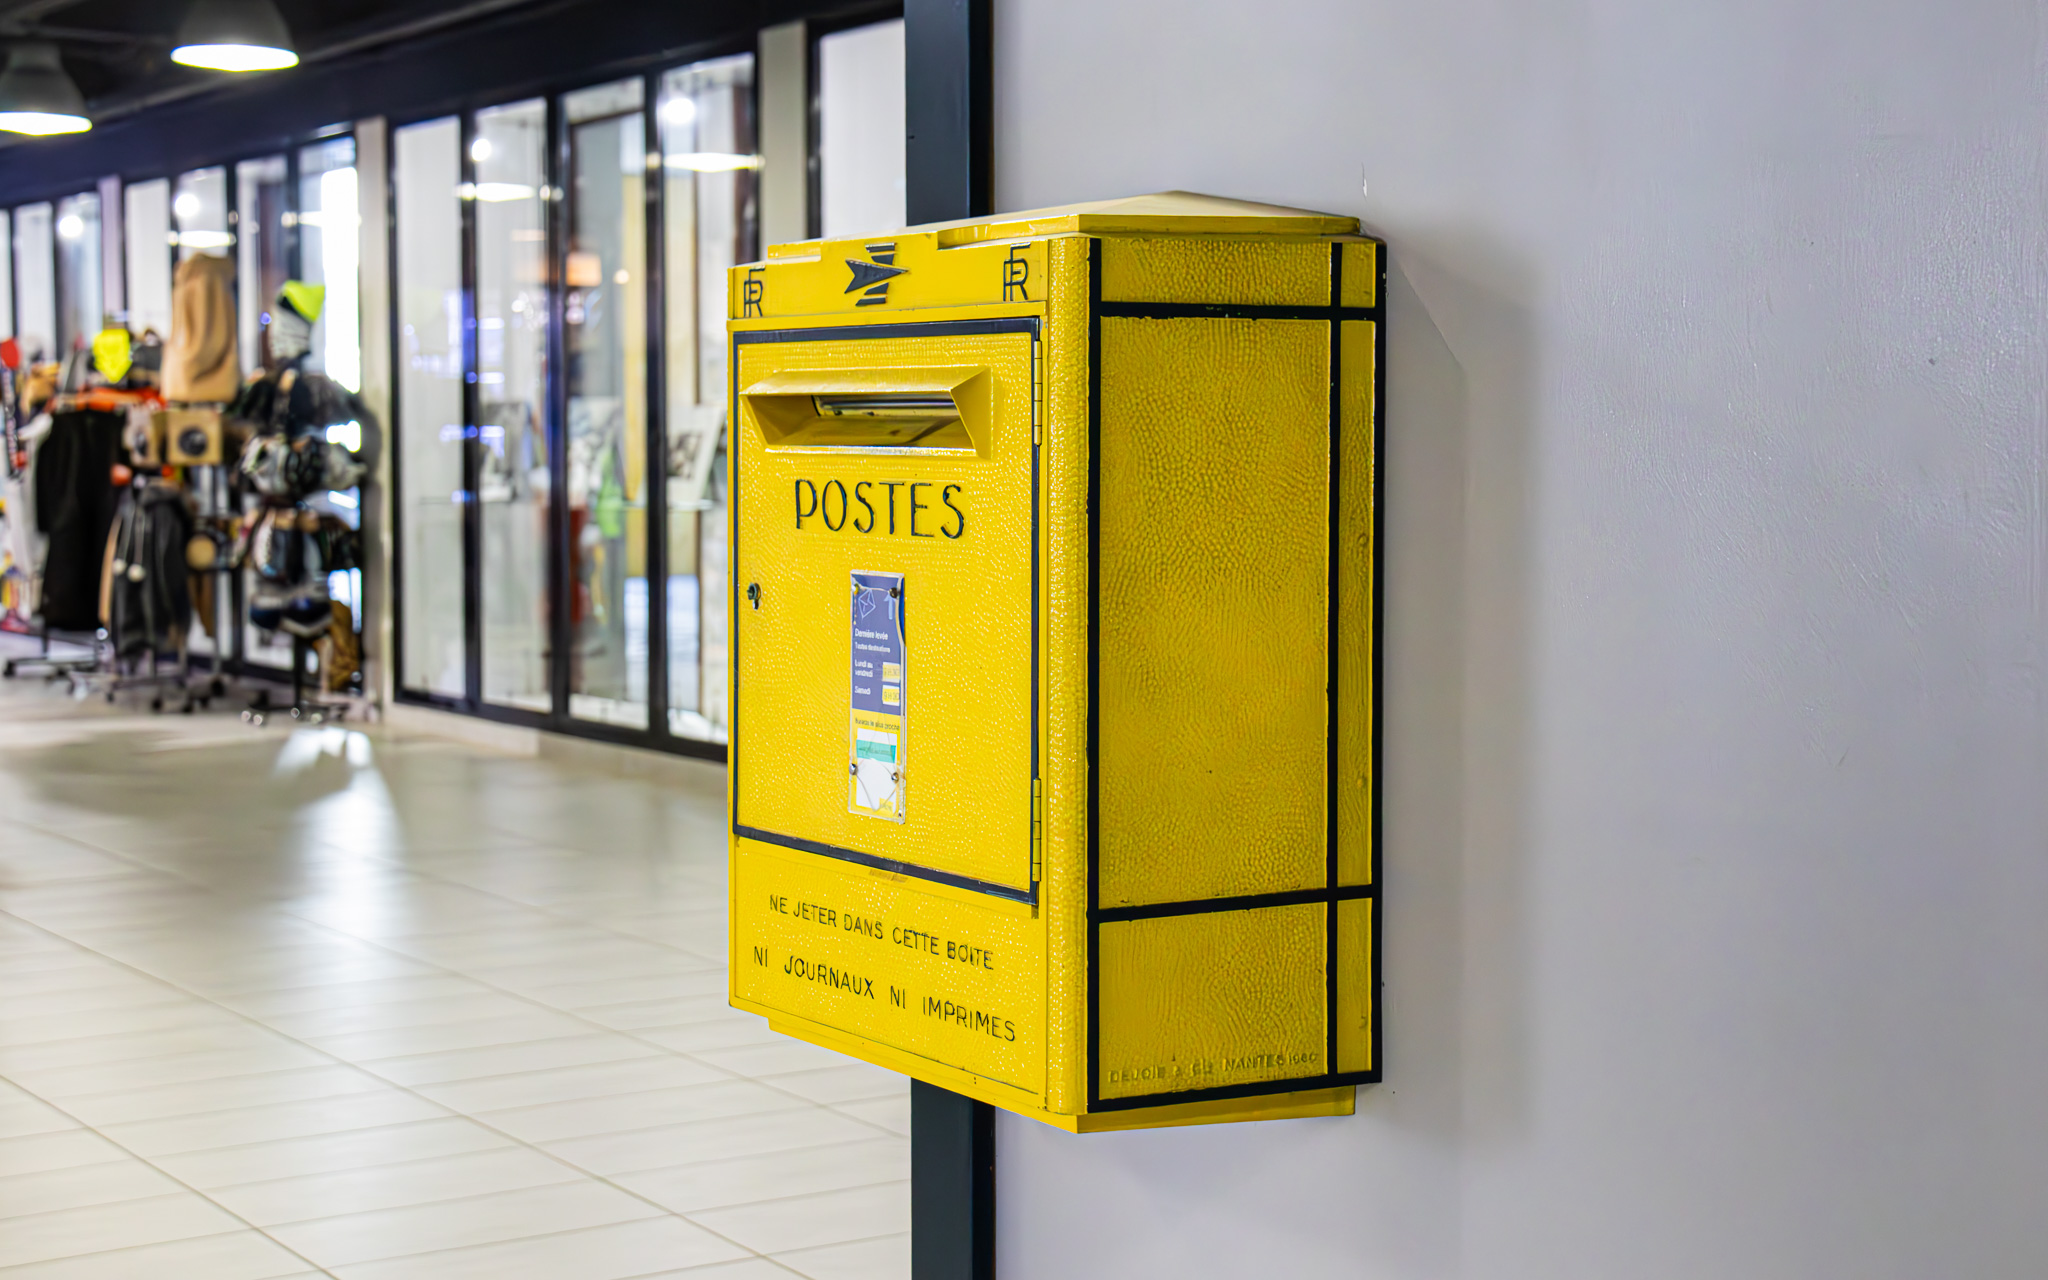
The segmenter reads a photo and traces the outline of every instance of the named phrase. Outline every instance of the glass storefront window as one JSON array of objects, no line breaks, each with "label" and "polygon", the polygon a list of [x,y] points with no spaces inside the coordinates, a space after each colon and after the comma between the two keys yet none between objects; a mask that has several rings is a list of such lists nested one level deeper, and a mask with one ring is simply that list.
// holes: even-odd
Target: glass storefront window
[{"label": "glass storefront window", "polygon": [[128,185],[124,190],[124,227],[126,286],[129,327],[138,337],[153,330],[160,339],[169,336],[171,316],[171,256],[170,184],[165,178]]},{"label": "glass storefront window", "polygon": [[478,502],[481,516],[480,581],[483,614],[482,693],[487,701],[543,712],[551,711],[548,573],[548,519],[551,477],[546,431],[549,309],[546,230],[546,112],[544,100],[531,100],[477,112],[471,138],[476,266]]},{"label": "glass storefront window", "polygon": [[819,214],[823,236],[865,235],[897,228],[906,223],[905,85],[904,22],[899,18],[826,35],[817,41]]},{"label": "glass storefront window", "polygon": [[[297,278],[325,288],[322,311],[313,328],[306,368],[319,371],[350,390],[360,390],[361,368],[359,313],[360,216],[353,136],[341,136],[301,148],[298,153],[298,205],[293,217],[297,231]],[[364,625],[361,569],[353,569],[329,574],[329,597],[348,607],[358,633]],[[330,495],[325,505],[331,513],[352,527],[360,527],[360,488]]]},{"label": "glass storefront window", "polygon": [[57,303],[54,268],[54,211],[49,203],[20,206],[14,213],[14,274],[17,339],[25,361],[40,363],[57,359]]},{"label": "glass storefront window", "polygon": [[400,128],[393,132],[394,169],[397,350],[396,495],[400,571],[401,687],[456,698],[466,695],[463,535],[464,471],[462,236],[459,193],[461,129],[453,117]]},{"label": "glass storefront window", "polygon": [[[273,303],[289,275],[289,209],[286,158],[281,154],[244,161],[234,166],[235,232],[230,245],[236,263],[235,282],[238,359],[245,378],[263,366],[267,357]],[[293,657],[290,635],[247,626],[243,658],[252,663],[289,671]],[[254,599],[258,579],[254,568],[243,570],[244,599]],[[253,494],[244,498],[251,511],[258,505]],[[181,250],[193,248],[181,230]],[[193,233],[205,241],[203,226]]]},{"label": "glass storefront window", "polygon": [[65,355],[89,345],[104,324],[104,298],[102,286],[103,247],[101,242],[100,199],[96,191],[68,197],[57,203],[55,225],[58,306],[57,345]]},{"label": "glass storefront window", "polygon": [[[393,132],[397,357],[394,436],[401,689],[530,714],[562,728],[556,716],[662,741],[726,742],[727,580],[727,273],[761,254],[755,57],[743,53],[400,128]],[[894,20],[832,33],[814,43],[824,218],[834,231],[884,230],[904,223],[903,23]],[[314,195],[302,185],[301,245],[312,274]],[[299,153],[307,183],[318,166]]]},{"label": "glass storefront window", "polygon": [[567,396],[571,715],[635,729],[647,727],[649,605],[647,528],[649,473],[645,364],[647,356],[645,244],[646,156],[641,80],[634,79],[566,95],[563,103],[567,132],[567,242],[562,274]]},{"label": "glass storefront window", "polygon": [[280,155],[244,161],[236,165],[236,276],[238,343],[241,368],[245,376],[266,364],[272,305],[289,276],[287,160]]},{"label": "glass storefront window", "polygon": [[302,148],[298,155],[299,187],[296,220],[299,233],[298,279],[325,287],[324,306],[312,335],[312,354],[307,367],[320,371],[350,390],[360,390],[361,374],[359,326],[359,234],[360,221],[354,137],[336,137]]},{"label": "glass storefront window", "polygon": [[201,251],[225,257],[234,242],[229,226],[227,176],[225,168],[217,166],[188,172],[177,178],[172,210],[176,226],[179,261]]},{"label": "glass storefront window", "polygon": [[0,209],[0,251],[0,276],[0,340],[14,335],[12,219],[9,211]]},{"label": "glass storefront window", "polygon": [[724,476],[726,417],[726,271],[758,254],[758,158],[753,107],[753,58],[743,55],[678,68],[664,76],[656,114],[661,131],[666,297],[666,431],[668,727],[677,736],[724,742],[726,735],[725,692],[725,543]]}]

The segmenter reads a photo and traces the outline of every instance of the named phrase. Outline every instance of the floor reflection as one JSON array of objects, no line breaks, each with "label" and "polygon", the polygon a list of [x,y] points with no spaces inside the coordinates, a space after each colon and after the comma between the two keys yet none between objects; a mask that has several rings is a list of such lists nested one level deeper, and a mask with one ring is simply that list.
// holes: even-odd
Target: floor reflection
[{"label": "floor reflection", "polygon": [[908,1275],[907,1094],[899,1078],[777,1035],[724,1005],[725,908],[720,775],[687,765],[660,784],[345,727],[254,731],[227,717],[149,717],[63,699],[36,683],[0,682],[0,1275],[203,1277],[569,1277],[608,1280],[650,1276],[876,1278]]}]

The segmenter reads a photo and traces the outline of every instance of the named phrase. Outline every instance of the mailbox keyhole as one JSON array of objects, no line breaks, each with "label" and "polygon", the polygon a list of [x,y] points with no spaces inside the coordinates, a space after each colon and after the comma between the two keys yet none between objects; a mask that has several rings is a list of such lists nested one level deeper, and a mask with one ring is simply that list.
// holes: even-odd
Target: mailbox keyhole
[{"label": "mailbox keyhole", "polygon": [[747,589],[746,594],[754,609],[758,612],[762,592],[759,583],[750,583]]}]

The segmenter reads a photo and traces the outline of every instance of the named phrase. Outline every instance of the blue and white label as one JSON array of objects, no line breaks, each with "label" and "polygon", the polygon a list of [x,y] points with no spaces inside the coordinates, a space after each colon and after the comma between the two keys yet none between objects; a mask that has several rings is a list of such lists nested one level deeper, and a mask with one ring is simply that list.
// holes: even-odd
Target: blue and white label
[{"label": "blue and white label", "polygon": [[906,661],[904,630],[904,574],[856,572],[851,575],[850,715],[849,734],[849,812],[901,822],[905,822],[905,731],[907,718]]}]

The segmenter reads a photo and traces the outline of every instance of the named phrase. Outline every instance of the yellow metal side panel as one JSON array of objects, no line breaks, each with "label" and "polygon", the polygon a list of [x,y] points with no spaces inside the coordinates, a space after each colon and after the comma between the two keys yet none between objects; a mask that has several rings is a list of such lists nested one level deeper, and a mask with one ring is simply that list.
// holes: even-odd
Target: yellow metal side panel
[{"label": "yellow metal side panel", "polygon": [[1355,307],[1368,307],[1377,304],[1379,245],[1369,241],[1347,241],[1342,243],[1342,288],[1341,305]]},{"label": "yellow metal side panel", "polygon": [[[1018,889],[1028,887],[1031,798],[1031,343],[1027,334],[970,337],[838,340],[741,344],[735,377],[741,389],[773,373],[862,367],[979,366],[994,371],[995,444],[988,458],[770,451],[744,396],[736,437],[738,495],[733,563],[739,587],[761,586],[759,607],[742,600],[733,625],[738,670],[734,762],[738,824]],[[850,573],[905,573],[904,789],[908,820],[902,824],[848,812]],[[798,525],[796,513],[814,491],[821,509]]]},{"label": "yellow metal side panel", "polygon": [[1105,318],[1101,323],[1099,704],[1100,906],[1140,904],[1322,887],[1326,878],[1329,325],[1321,321]]},{"label": "yellow metal side panel", "polygon": [[1326,306],[1330,300],[1330,245],[1326,242],[1267,242],[1202,238],[1115,238],[1103,239],[1102,299],[1108,301]]},{"label": "yellow metal side panel", "polygon": [[1327,906],[1320,903],[1112,922],[1100,926],[1100,1095],[1111,1099],[1284,1080],[1325,1074]]},{"label": "yellow metal side panel", "polygon": [[1375,1010],[1375,981],[1371,964],[1372,930],[1371,900],[1351,899],[1337,902],[1336,1027],[1337,1072],[1367,1071],[1373,1069],[1371,1028]]},{"label": "yellow metal side panel", "polygon": [[1340,327],[1340,432],[1337,744],[1338,883],[1345,886],[1372,882],[1373,728],[1374,565],[1375,399],[1375,325],[1370,322],[1344,322]]},{"label": "yellow metal side panel", "polygon": [[1045,426],[1041,481],[1044,489],[1044,706],[1042,898],[1050,971],[1047,993],[1047,1108],[1058,1113],[1080,1113],[1086,1103],[1087,845],[1087,787],[1086,746],[1088,662],[1089,534],[1086,512],[1088,475],[1088,240],[1072,236],[1047,244],[1050,293],[1042,378]]},{"label": "yellow metal side panel", "polygon": [[735,929],[732,940],[732,992],[735,997],[971,1073],[1004,1087],[1007,1106],[1036,1108],[1043,1090],[1045,973],[1042,926],[1026,908],[992,899],[964,900],[930,894],[917,881],[742,840],[732,864]]}]

